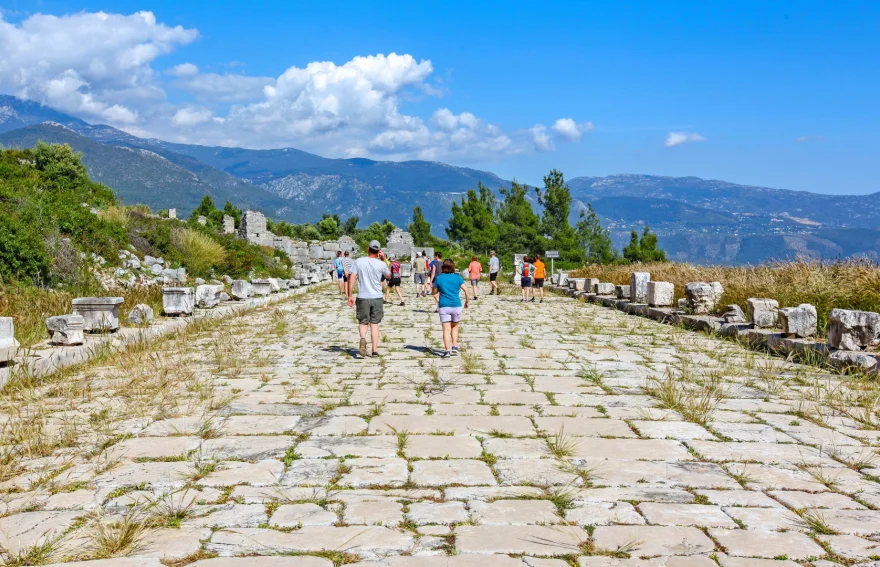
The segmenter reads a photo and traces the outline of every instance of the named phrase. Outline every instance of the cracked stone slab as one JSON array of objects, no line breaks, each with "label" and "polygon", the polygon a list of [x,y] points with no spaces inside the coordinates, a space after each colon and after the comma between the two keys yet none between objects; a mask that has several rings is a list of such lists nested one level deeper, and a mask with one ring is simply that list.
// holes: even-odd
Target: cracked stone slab
[{"label": "cracked stone slab", "polygon": [[293,532],[259,529],[245,529],[221,530],[213,533],[206,549],[223,555],[264,554],[276,554],[330,550],[342,551],[373,559],[392,554],[399,554],[410,548],[414,542],[412,536],[389,528],[374,526],[327,527],[321,526],[307,526]]},{"label": "cracked stone slab", "polygon": [[580,545],[588,540],[589,536],[582,528],[573,526],[557,527],[535,526],[461,526],[456,529],[456,548],[459,554],[516,554],[557,555],[579,553]]},{"label": "cracked stone slab", "polygon": [[419,461],[413,463],[412,480],[416,485],[423,486],[462,485],[467,486],[496,485],[497,483],[491,470],[483,461],[460,459],[453,460]]},{"label": "cracked stone slab", "polygon": [[820,557],[825,554],[824,550],[805,535],[797,532],[776,532],[753,530],[738,530],[710,529],[709,533],[718,543],[726,548],[728,555],[771,559],[783,556],[796,561],[814,557]]},{"label": "cracked stone slab", "polygon": [[690,527],[642,526],[608,526],[595,528],[593,536],[596,548],[608,551],[616,551],[626,549],[635,556],[694,555],[710,553],[715,549],[714,543],[699,529]]}]

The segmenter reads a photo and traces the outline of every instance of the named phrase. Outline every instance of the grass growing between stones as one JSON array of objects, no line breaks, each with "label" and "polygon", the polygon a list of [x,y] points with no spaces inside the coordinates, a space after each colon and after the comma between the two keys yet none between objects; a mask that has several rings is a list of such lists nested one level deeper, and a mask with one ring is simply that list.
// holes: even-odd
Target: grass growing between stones
[{"label": "grass growing between stones", "polygon": [[[725,289],[719,303],[719,310],[723,311],[728,304],[737,304],[746,309],[746,300],[751,297],[777,299],[781,307],[796,306],[802,303],[816,305],[820,332],[824,333],[832,308],[855,309],[880,312],[880,263],[871,260],[855,259],[834,262],[800,261],[771,263],[758,266],[701,266],[679,263],[651,263],[639,265],[637,270],[651,272],[651,280],[672,282],[675,286],[676,299],[683,297],[686,283],[704,281],[719,281]],[[637,268],[623,265],[588,265],[570,273],[569,277],[595,277],[602,281],[625,285],[629,284],[630,274]]]}]

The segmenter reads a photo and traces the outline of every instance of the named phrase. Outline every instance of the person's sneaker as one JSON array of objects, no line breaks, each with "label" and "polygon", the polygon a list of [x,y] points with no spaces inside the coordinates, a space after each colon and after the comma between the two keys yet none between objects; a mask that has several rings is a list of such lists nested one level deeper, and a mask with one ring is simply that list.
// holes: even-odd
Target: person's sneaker
[{"label": "person's sneaker", "polygon": [[543,303],[544,299],[542,297],[539,302],[539,303]]},{"label": "person's sneaker", "polygon": [[533,296],[530,301],[532,302],[536,302],[534,301],[536,300]]},{"label": "person's sneaker", "polygon": [[359,350],[359,355],[360,357],[365,358],[367,354],[366,347],[366,340],[364,339],[360,339]]},{"label": "person's sneaker", "polygon": [[436,309],[432,312],[436,313],[439,313],[439,308],[435,308]]},{"label": "person's sneaker", "polygon": [[473,297],[474,301],[478,300],[478,297],[476,296]]},{"label": "person's sneaker", "polygon": [[450,358],[452,355],[453,354],[449,351],[445,351],[442,355],[441,353],[441,358]]},{"label": "person's sneaker", "polygon": [[371,355],[374,358],[378,358],[380,356],[379,353],[374,351]]},{"label": "person's sneaker", "polygon": [[460,348],[456,345],[455,344],[452,348],[452,352],[451,350],[452,355],[458,355],[460,352]]},{"label": "person's sneaker", "polygon": [[399,306],[405,306],[405,302],[401,301],[399,304]]}]

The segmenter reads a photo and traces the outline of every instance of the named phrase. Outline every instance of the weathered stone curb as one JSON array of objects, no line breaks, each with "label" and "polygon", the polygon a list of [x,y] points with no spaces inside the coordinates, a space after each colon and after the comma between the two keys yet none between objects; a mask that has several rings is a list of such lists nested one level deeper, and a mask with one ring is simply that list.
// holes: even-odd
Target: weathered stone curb
[{"label": "weathered stone curb", "polygon": [[7,372],[0,374],[0,387],[6,383],[9,372],[25,372],[35,376],[50,374],[68,366],[83,363],[96,356],[106,348],[121,351],[131,344],[155,339],[177,331],[197,320],[221,318],[231,316],[243,310],[280,302],[306,292],[311,286],[304,286],[264,297],[255,297],[240,301],[229,301],[211,309],[197,309],[192,317],[164,317],[156,319],[147,327],[125,327],[112,334],[86,334],[82,346],[48,346],[45,342],[29,349],[19,349],[19,354],[14,359],[14,364],[17,368],[12,367],[0,369]]},{"label": "weathered stone curb", "polygon": [[600,295],[556,285],[549,287],[552,291],[621,311],[628,314],[650,318],[662,323],[681,326],[687,329],[728,337],[735,337],[742,343],[756,350],[768,350],[779,355],[798,354],[829,360],[835,367],[842,368],[859,365],[855,359],[850,358],[852,353],[877,359],[877,366],[869,372],[880,376],[880,354],[865,352],[853,353],[831,349],[826,341],[817,339],[789,338],[778,330],[753,327],[750,323],[728,323],[722,318],[709,315],[692,315],[683,313],[673,308],[653,307],[646,304],[636,303],[610,295]]}]

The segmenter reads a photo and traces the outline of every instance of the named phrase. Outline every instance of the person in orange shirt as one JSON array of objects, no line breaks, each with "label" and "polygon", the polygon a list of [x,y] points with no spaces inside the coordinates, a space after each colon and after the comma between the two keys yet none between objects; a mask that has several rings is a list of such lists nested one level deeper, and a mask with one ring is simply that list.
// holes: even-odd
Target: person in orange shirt
[{"label": "person in orange shirt", "polygon": [[478,285],[481,279],[482,267],[476,255],[474,254],[468,268],[470,282],[473,290],[474,300],[478,300]]},{"label": "person in orange shirt", "polygon": [[[542,304],[544,297],[544,283],[546,275],[546,269],[545,265],[542,261],[540,255],[536,254],[533,264],[534,268],[534,287],[540,290],[540,301]],[[533,290],[532,302],[535,299]]]}]

